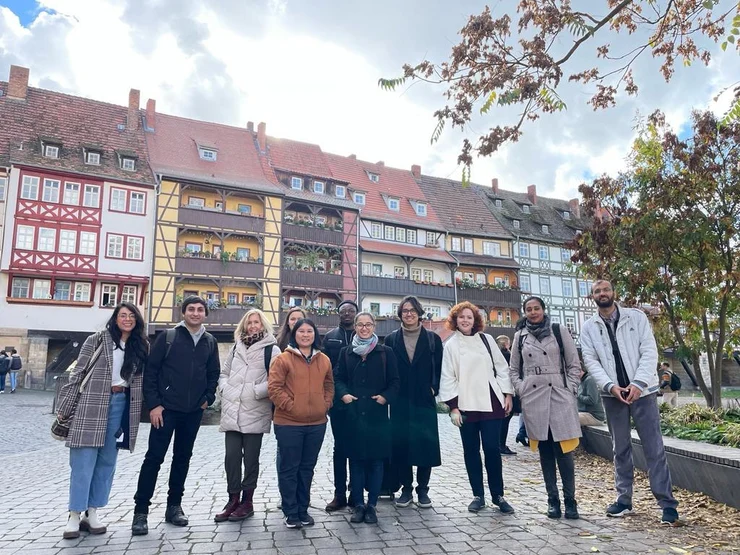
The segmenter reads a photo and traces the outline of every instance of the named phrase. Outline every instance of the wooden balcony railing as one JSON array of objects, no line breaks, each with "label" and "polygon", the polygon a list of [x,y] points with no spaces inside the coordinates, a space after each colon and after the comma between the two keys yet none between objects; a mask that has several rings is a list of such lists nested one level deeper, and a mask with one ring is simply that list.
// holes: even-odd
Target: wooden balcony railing
[{"label": "wooden balcony railing", "polygon": [[231,229],[254,233],[264,233],[265,229],[265,222],[264,218],[260,218],[246,214],[240,214],[203,209],[185,206],[180,206],[178,220],[181,224],[201,226],[216,228]]},{"label": "wooden balcony railing", "polygon": [[455,294],[453,287],[438,285],[418,284],[414,281],[408,279],[396,278],[388,278],[362,275],[360,279],[360,290],[362,295],[367,294],[382,294],[403,296],[412,295],[423,298],[442,300],[454,302]]}]

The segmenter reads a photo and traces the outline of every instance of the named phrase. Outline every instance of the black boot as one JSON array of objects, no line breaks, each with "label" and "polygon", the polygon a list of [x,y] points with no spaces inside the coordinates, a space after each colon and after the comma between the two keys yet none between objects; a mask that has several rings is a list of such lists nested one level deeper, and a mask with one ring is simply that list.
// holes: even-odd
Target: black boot
[{"label": "black boot", "polygon": [[187,517],[184,513],[180,505],[173,505],[167,507],[165,514],[165,521],[172,524],[176,526],[182,527],[187,526],[189,522]]},{"label": "black boot", "polygon": [[559,498],[548,497],[548,504],[547,517],[553,519],[557,519],[561,518],[562,514],[561,510],[561,506]]},{"label": "black boot", "polygon": [[133,519],[132,528],[132,536],[148,535],[148,529],[147,514],[141,513],[135,513]]},{"label": "black boot", "polygon": [[573,498],[565,498],[564,503],[565,511],[564,515],[566,519],[571,519],[575,520],[580,518],[577,507],[577,501]]}]

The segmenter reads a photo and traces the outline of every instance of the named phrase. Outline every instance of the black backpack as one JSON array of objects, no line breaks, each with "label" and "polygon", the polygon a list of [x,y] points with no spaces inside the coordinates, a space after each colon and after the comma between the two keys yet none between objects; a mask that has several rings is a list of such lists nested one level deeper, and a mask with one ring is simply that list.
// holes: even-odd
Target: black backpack
[{"label": "black backpack", "polygon": [[[276,344],[272,344],[264,346],[264,352],[263,354],[264,358],[264,362],[265,370],[269,376],[269,368],[271,363],[273,347],[277,346]],[[232,347],[230,354],[232,357],[235,355],[236,347],[236,342]]]},{"label": "black backpack", "polygon": [[[560,369],[565,387],[568,388],[567,378],[565,372],[565,360],[564,347],[560,328],[560,324],[554,322],[551,326],[552,330],[559,347],[560,357]],[[524,380],[523,371],[523,358],[522,354],[524,337],[522,333],[520,333],[518,342],[519,362],[519,376],[520,380]]]},{"label": "black backpack", "polygon": [[670,386],[669,386],[672,391],[677,391],[681,389],[682,385],[680,378],[674,373],[672,373],[670,381]]},{"label": "black backpack", "polygon": [[[171,328],[166,331],[166,351],[164,356],[163,361],[167,359],[170,353],[173,344],[176,338],[177,328]],[[210,350],[212,351],[216,346],[216,342],[215,338],[211,334],[206,331],[204,333]]]},{"label": "black backpack", "polygon": [[22,369],[22,362],[20,356],[14,355],[15,356],[11,356],[10,368],[11,372],[13,370],[18,370]]}]

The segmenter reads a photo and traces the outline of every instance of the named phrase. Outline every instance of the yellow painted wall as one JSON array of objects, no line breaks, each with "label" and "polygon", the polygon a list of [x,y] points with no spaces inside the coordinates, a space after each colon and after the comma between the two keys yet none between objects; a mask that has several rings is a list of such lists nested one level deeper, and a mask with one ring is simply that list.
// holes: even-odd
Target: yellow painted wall
[{"label": "yellow painted wall", "polygon": [[[510,286],[515,286],[518,284],[517,275],[514,270],[506,270],[494,269],[487,272],[487,284],[495,284],[495,278],[498,277],[503,278],[508,275]],[[475,275],[481,273],[486,274],[480,267],[470,266],[464,266],[460,265],[455,271],[463,274],[467,273],[471,273]]]},{"label": "yellow painted wall", "polygon": [[278,324],[282,306],[280,286],[280,277],[282,257],[282,242],[283,200],[278,197],[266,197],[265,218],[265,233],[263,249],[264,278],[263,293],[263,310],[271,322]]},{"label": "yellow painted wall", "polygon": [[[184,291],[197,291],[199,295],[205,297],[208,292],[217,293],[219,288],[212,282],[200,282],[196,280],[188,280],[177,285],[177,296],[182,296]],[[228,299],[228,293],[237,293],[239,302],[241,302],[242,294],[253,295],[259,294],[259,290],[253,286],[234,286],[228,285],[223,287],[221,294],[221,298]]]},{"label": "yellow painted wall", "polygon": [[[264,208],[262,203],[259,199],[243,195],[233,194],[226,197],[226,210],[234,212],[238,212],[239,204],[248,204],[251,208],[251,215],[261,217],[264,215]],[[217,202],[222,202],[222,198],[217,190],[213,190],[190,188],[186,188],[182,194],[182,205],[185,206],[191,203],[190,198],[193,197],[204,199],[206,208],[215,209]]]},{"label": "yellow painted wall", "polygon": [[[213,246],[221,246],[221,241],[216,235],[190,232],[180,233],[178,247],[179,249],[185,248],[187,243],[201,244],[201,250],[211,252],[213,251]],[[250,252],[249,256],[253,258],[258,258],[261,256],[259,243],[256,239],[242,236],[231,236],[223,241],[223,251],[231,253],[236,252],[237,248],[249,248]],[[210,244],[206,244],[206,240],[210,241]]]},{"label": "yellow painted wall", "polygon": [[[484,255],[483,244],[485,242],[489,242],[498,243],[500,248],[501,257],[511,257],[511,241],[491,239],[487,238],[486,239],[473,237],[473,244],[474,254],[480,255]],[[447,236],[446,243],[446,249],[451,252],[452,248],[452,237],[460,237],[463,245],[464,245],[464,240],[467,236],[458,236],[453,234]]]},{"label": "yellow painted wall", "polygon": [[[509,325],[514,326],[520,318],[518,311],[511,309],[492,309],[488,314],[488,319],[493,325],[501,325],[505,326]],[[498,317],[498,311],[502,312],[503,321],[499,324]],[[510,314],[510,321],[507,320],[507,313]]]}]

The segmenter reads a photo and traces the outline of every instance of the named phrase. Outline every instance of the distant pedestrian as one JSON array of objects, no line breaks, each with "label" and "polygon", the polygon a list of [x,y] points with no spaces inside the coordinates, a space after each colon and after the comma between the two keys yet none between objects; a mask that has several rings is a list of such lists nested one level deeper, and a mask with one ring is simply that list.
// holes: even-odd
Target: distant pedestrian
[{"label": "distant pedestrian", "polygon": [[[502,423],[500,441],[500,450],[502,455],[515,455],[518,454],[507,446],[508,433],[511,419],[516,414],[520,414],[521,412],[520,404],[517,396],[513,396],[512,411],[507,415]],[[510,349],[511,341],[509,337],[503,334],[496,337],[496,342],[508,365],[510,359]]]},{"label": "distant pedestrian", "polygon": [[148,358],[149,347],[144,319],[135,305],[124,302],[116,306],[103,331],[93,334],[85,340],[68,382],[61,388],[56,418],[61,422],[70,422],[66,444],[70,449],[70,478],[69,515],[63,534],[64,539],[78,538],[81,530],[100,535],[107,531],[107,526],[100,521],[97,511],[107,505],[115,471],[118,449],[134,450],[141,413],[143,372]]},{"label": "distant pedestrian", "polygon": [[489,488],[493,503],[505,514],[513,513],[514,509],[504,498],[504,486],[500,448],[501,423],[511,410],[513,389],[508,373],[508,366],[491,335],[483,333],[484,325],[483,319],[477,307],[470,302],[462,302],[454,306],[449,312],[446,323],[447,327],[455,333],[447,341],[444,351],[440,387],[440,397],[450,408],[451,422],[460,429],[465,465],[473,495],[467,511],[478,512],[486,506],[485,501],[483,475],[480,453],[482,443]]},{"label": "distant pedestrian", "polygon": [[4,394],[6,380],[7,374],[10,368],[11,358],[7,356],[6,351],[0,351],[0,393]]},{"label": "distant pedestrian", "polygon": [[577,396],[579,421],[581,426],[596,426],[603,425],[606,421],[606,417],[601,399],[600,391],[593,377],[582,367],[581,370],[581,381],[578,390]]},{"label": "distant pedestrian", "polygon": [[398,367],[400,382],[399,394],[391,406],[391,425],[393,432],[393,448],[391,470],[402,486],[401,494],[394,504],[398,507],[408,507],[413,500],[414,465],[416,468],[416,481],[417,507],[422,508],[432,508],[432,502],[428,494],[432,468],[441,466],[441,458],[436,399],[439,389],[443,351],[443,346],[440,336],[424,328],[420,319],[425,313],[417,297],[407,296],[400,302],[397,314],[402,324],[400,329],[392,332],[385,338],[385,345],[393,349]]},{"label": "distant pedestrian", "polygon": [[190,460],[205,409],[214,402],[220,371],[217,340],[207,332],[203,323],[208,314],[207,302],[199,296],[188,296],[181,305],[183,321],[173,328],[159,334],[154,343],[144,378],[144,398],[151,421],[148,449],[143,462],[134,499],[135,503],[131,535],[148,535],[148,512],[160,469],[174,436],[165,521],[176,526],[187,526],[189,521],[181,506]]},{"label": "distant pedestrian", "polygon": [[[392,434],[388,404],[393,404],[398,393],[399,379],[395,355],[390,347],[378,344],[378,336],[374,333],[375,319],[370,312],[359,312],[355,319],[355,335],[351,346],[346,347],[340,352],[335,381],[336,397],[348,406],[351,439],[347,449],[350,461],[350,479],[353,499],[355,503],[350,521],[354,523],[364,522],[370,524],[377,523],[376,506],[383,479],[384,462],[390,459],[392,448]],[[364,489],[368,490],[368,502],[364,504]]]},{"label": "distant pedestrian", "polygon": [[10,381],[11,393],[15,393],[17,386],[17,377],[19,372],[23,366],[21,357],[14,347],[11,351],[11,358],[9,371],[10,375]]},{"label": "distant pedestrian", "polygon": [[272,403],[268,396],[268,374],[270,361],[281,354],[272,331],[272,327],[261,310],[251,308],[241,319],[234,334],[234,345],[222,366],[219,381],[219,390],[221,394],[221,408],[220,431],[225,433],[225,467],[229,500],[221,513],[215,516],[215,522],[243,520],[254,515],[253,498],[259,472],[259,459],[263,435],[270,432],[272,417]]},{"label": "distant pedestrian", "polygon": [[585,365],[601,390],[608,426],[612,437],[617,498],[606,510],[607,516],[620,517],[632,512],[634,468],[632,449],[631,422],[634,422],[647,464],[650,487],[662,510],[662,524],[673,525],[678,521],[677,502],[673,495],[671,478],[664,447],[660,425],[660,417],[656,397],[659,386],[656,370],[658,355],[656,343],[647,317],[641,310],[618,307],[615,302],[615,294],[610,281],[598,280],[592,284],[592,299],[598,307],[598,312],[584,324],[580,338]]},{"label": "distant pedestrian", "polygon": [[288,348],[271,364],[268,382],[268,393],[275,407],[273,418],[275,434],[280,452],[280,465],[278,481],[286,527],[296,529],[314,524],[314,519],[308,513],[311,486],[315,467],[326,430],[327,414],[333,402],[334,390],[333,374],[329,358],[320,351],[319,333],[311,319],[301,319],[295,325]]},{"label": "distant pedestrian", "polygon": [[678,407],[678,391],[681,386],[681,381],[671,369],[670,364],[665,361],[661,363],[660,369],[661,373],[660,382],[660,390],[662,394],[662,402],[667,404],[672,407]]},{"label": "distant pedestrian", "polygon": [[559,469],[563,493],[566,519],[578,519],[576,492],[574,452],[581,436],[576,397],[580,373],[580,364],[575,344],[567,328],[551,323],[544,301],[538,297],[528,297],[523,304],[524,316],[516,326],[509,372],[514,387],[520,398],[531,449],[539,451],[540,462],[548,499],[547,517],[555,519],[562,516],[560,497],[558,490],[557,475]]}]

